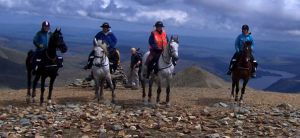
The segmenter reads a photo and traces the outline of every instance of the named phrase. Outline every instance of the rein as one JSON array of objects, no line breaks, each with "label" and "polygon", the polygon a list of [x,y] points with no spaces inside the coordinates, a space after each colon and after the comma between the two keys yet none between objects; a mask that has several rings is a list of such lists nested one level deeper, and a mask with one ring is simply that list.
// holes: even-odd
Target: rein
[{"label": "rein", "polygon": [[[163,61],[167,64],[168,64],[168,66],[161,68],[157,69],[160,70],[161,70],[169,68],[172,66],[171,62],[171,58],[173,57],[169,56],[169,59],[170,57],[169,61],[167,60],[168,56],[165,56],[164,53],[164,51],[161,56],[162,56]],[[171,54],[170,43],[167,48],[168,48],[168,54],[170,55]]]},{"label": "rein", "polygon": [[[100,58],[101,60],[100,64],[92,64],[95,66],[100,68],[101,67],[107,66],[109,64],[104,65],[104,64],[106,61],[106,60],[105,56],[106,57],[105,53],[104,55],[100,57],[101,56],[98,56],[94,55],[95,58]],[[104,60],[105,60],[105,61],[104,61]]]}]

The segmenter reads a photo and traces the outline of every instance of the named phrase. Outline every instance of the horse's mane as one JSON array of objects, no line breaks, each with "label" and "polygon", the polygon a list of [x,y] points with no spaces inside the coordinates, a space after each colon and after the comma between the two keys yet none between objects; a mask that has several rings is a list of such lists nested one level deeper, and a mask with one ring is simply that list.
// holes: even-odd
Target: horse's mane
[{"label": "horse's mane", "polygon": [[102,48],[106,56],[107,55],[108,55],[107,45],[105,42],[104,44],[102,40],[98,40],[96,44],[96,46],[98,46]]}]

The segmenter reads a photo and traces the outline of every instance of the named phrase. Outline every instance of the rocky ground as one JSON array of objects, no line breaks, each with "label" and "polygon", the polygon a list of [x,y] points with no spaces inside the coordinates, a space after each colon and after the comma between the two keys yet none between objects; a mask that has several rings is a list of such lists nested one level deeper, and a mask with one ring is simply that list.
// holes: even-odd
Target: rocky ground
[{"label": "rocky ground", "polygon": [[[284,94],[247,90],[244,103],[241,107],[233,103],[229,97],[229,89],[182,88],[173,88],[171,96],[172,103],[172,107],[166,107],[163,103],[158,106],[152,105],[144,105],[141,99],[141,92],[122,88],[117,88],[117,103],[112,105],[109,101],[111,98],[109,91],[105,91],[105,96],[106,100],[99,103],[93,100],[93,90],[90,88],[81,88],[63,87],[54,89],[53,100],[55,104],[41,106],[37,103],[29,105],[25,103],[26,90],[1,92],[0,103],[0,137],[77,137],[81,138],[96,137],[198,137],[218,138],[216,137],[239,137],[243,136],[250,137],[300,137],[300,94]],[[165,95],[162,91],[162,101],[164,101]],[[156,93],[154,93],[152,98],[155,99]]]}]

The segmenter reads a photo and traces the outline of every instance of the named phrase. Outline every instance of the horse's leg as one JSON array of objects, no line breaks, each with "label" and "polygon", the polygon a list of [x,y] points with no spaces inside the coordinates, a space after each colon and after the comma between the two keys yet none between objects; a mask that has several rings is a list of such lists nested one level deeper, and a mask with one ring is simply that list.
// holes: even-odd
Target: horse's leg
[{"label": "horse's leg", "polygon": [[159,104],[160,100],[161,87],[161,83],[159,79],[157,82],[158,87],[157,90],[157,96],[156,103]]},{"label": "horse's leg", "polygon": [[42,105],[44,101],[44,97],[45,85],[46,76],[44,75],[42,75],[41,80],[41,90],[40,101],[40,105]]},{"label": "horse's leg", "polygon": [[113,89],[117,88],[116,87],[116,83],[117,83],[115,79],[112,79]]},{"label": "horse's leg", "polygon": [[153,83],[153,79],[152,77],[149,81],[149,85],[148,98],[148,102],[151,103],[152,99],[151,100],[152,94],[152,87]]},{"label": "horse's leg", "polygon": [[[104,98],[103,94],[104,96],[103,92],[104,84],[105,80],[103,79],[101,79],[99,83],[100,85],[100,96],[98,101],[101,100],[105,99]],[[98,88],[99,88],[99,87],[98,86]]]},{"label": "horse's leg", "polygon": [[246,86],[249,80],[250,79],[245,79],[243,82],[243,86],[241,92],[240,101],[239,99],[240,103],[242,103],[243,99],[243,96],[245,92]]},{"label": "horse's leg", "polygon": [[235,86],[235,82],[232,78],[232,85],[231,94],[231,98],[234,99],[234,92]]},{"label": "horse's leg", "polygon": [[143,92],[142,97],[144,104],[146,104],[147,100],[146,102],[146,97],[145,84],[145,80],[141,80],[142,90],[142,94]]},{"label": "horse's leg", "polygon": [[111,75],[108,75],[107,80],[109,84],[109,86],[112,92],[112,101],[110,102],[115,103],[115,98],[116,96],[114,91],[114,87],[112,82]]},{"label": "horse's leg", "polygon": [[168,106],[172,105],[170,103],[170,81],[171,80],[167,79],[167,83],[166,92],[167,96],[166,94],[166,102],[167,106]]},{"label": "horse's leg", "polygon": [[33,92],[32,90],[32,96],[31,94],[32,98],[32,102],[35,103],[35,99],[34,99],[36,95],[36,87],[38,82],[40,78],[40,74],[36,74],[35,78],[34,79],[32,88]]},{"label": "horse's leg", "polygon": [[50,77],[49,91],[47,99],[48,100],[48,104],[51,104],[52,95],[53,87],[56,77],[56,75],[54,75]]},{"label": "horse's leg", "polygon": [[238,79],[236,80],[235,81],[236,90],[235,101],[237,102],[238,101],[238,97],[239,87],[239,79]]},{"label": "horse's leg", "polygon": [[[100,100],[99,94],[99,90],[100,84],[101,83],[99,77],[94,77],[95,85],[94,87],[95,91],[95,98],[94,99],[98,101]],[[102,87],[104,86],[102,85],[101,85]]]},{"label": "horse's leg", "polygon": [[31,91],[31,69],[27,68],[27,94],[26,101],[28,105],[30,103]]}]

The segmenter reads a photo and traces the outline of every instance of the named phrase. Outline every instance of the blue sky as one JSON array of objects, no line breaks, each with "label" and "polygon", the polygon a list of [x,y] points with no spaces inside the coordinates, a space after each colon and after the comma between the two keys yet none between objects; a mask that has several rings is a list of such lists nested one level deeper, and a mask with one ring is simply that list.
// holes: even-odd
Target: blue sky
[{"label": "blue sky", "polygon": [[294,0],[0,0],[1,21],[5,18],[7,22],[19,22],[20,19],[14,19],[13,15],[18,15],[14,18],[21,17],[29,17],[29,20],[36,21],[41,21],[48,18],[51,22],[65,24],[67,23],[76,26],[98,27],[104,21],[108,21],[113,25],[114,29],[127,30],[150,31],[155,21],[162,20],[165,24],[167,30],[173,33],[197,36],[209,36],[226,37],[230,36],[235,37],[240,31],[240,27],[244,24],[249,24],[255,38],[261,39],[284,40],[297,40],[300,36],[300,1]]}]

